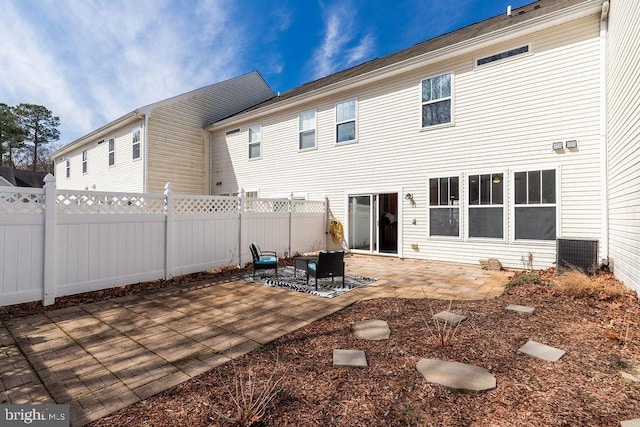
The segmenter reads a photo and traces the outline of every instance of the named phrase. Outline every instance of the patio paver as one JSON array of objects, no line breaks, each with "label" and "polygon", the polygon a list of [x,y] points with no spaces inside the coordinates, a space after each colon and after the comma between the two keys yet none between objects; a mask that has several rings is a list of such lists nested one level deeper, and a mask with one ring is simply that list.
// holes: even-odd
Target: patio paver
[{"label": "patio paver", "polygon": [[233,280],[193,284],[179,288],[171,288],[49,311],[41,314],[15,319],[0,327],[0,403],[67,403],[71,405],[71,425],[83,425],[194,377],[290,332],[294,331],[360,300],[379,298],[487,299],[501,295],[508,277],[508,272],[484,271],[476,266],[381,257],[351,256],[345,259],[348,272],[379,279],[372,284],[331,299]]}]

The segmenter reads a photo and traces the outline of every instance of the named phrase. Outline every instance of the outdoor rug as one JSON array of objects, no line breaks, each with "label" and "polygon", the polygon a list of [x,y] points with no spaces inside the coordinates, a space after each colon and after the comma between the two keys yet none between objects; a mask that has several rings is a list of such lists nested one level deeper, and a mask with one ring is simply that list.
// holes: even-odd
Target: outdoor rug
[{"label": "outdoor rug", "polygon": [[315,279],[311,277],[307,287],[305,271],[300,269],[297,270],[297,277],[294,276],[294,268],[289,266],[283,268],[279,268],[277,279],[273,270],[266,272],[256,272],[255,279],[252,273],[248,273],[238,278],[242,280],[271,287],[276,287],[315,295],[327,298],[332,298],[343,294],[354,289],[373,283],[376,279],[345,274],[345,288],[342,287],[342,277],[337,277],[333,283],[330,278],[326,279],[318,279],[318,291],[315,290]]}]

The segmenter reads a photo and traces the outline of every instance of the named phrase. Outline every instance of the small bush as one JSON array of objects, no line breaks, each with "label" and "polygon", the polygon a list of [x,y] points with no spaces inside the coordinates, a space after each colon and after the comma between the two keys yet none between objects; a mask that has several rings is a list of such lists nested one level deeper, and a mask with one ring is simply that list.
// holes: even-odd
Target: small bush
[{"label": "small bush", "polygon": [[517,286],[525,285],[529,285],[548,286],[549,284],[546,280],[541,277],[536,271],[532,271],[517,272],[505,286],[505,288],[507,291],[512,289]]}]

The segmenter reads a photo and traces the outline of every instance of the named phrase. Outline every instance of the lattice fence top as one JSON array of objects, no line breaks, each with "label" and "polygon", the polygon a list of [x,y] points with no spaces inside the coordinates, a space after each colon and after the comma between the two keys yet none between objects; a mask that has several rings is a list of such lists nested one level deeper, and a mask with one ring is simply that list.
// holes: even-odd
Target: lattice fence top
[{"label": "lattice fence top", "polygon": [[238,213],[240,204],[239,199],[235,197],[207,196],[198,197],[190,196],[184,197],[178,196],[174,198],[174,213]]},{"label": "lattice fence top", "polygon": [[300,213],[324,213],[325,209],[325,202],[319,201],[303,201],[293,200],[293,212]]},{"label": "lattice fence top", "polygon": [[45,207],[44,205],[45,199],[43,190],[24,189],[16,190],[12,188],[7,192],[4,187],[0,192],[0,213],[5,214],[43,214]]},{"label": "lattice fence top", "polygon": [[285,212],[289,212],[289,203],[290,203],[288,199],[265,199],[249,198],[245,200],[245,211],[255,213],[268,213]]},{"label": "lattice fence top", "polygon": [[163,195],[112,193],[82,192],[64,193],[58,192],[56,199],[58,212],[69,214],[80,214],[84,213],[95,214],[165,214],[165,201]]}]

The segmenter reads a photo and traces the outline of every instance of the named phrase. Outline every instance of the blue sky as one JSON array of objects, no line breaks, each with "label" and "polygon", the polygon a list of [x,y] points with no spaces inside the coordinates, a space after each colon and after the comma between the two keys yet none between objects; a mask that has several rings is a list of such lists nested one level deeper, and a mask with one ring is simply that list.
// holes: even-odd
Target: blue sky
[{"label": "blue sky", "polygon": [[207,85],[255,70],[259,71],[273,90],[282,92],[307,82],[371,59],[389,54],[420,42],[505,12],[508,5],[517,8],[534,0],[400,0],[282,0],[278,1],[240,0],[0,0],[0,102],[15,106],[23,102],[44,105],[61,119],[59,146],[65,144],[139,107]]}]

